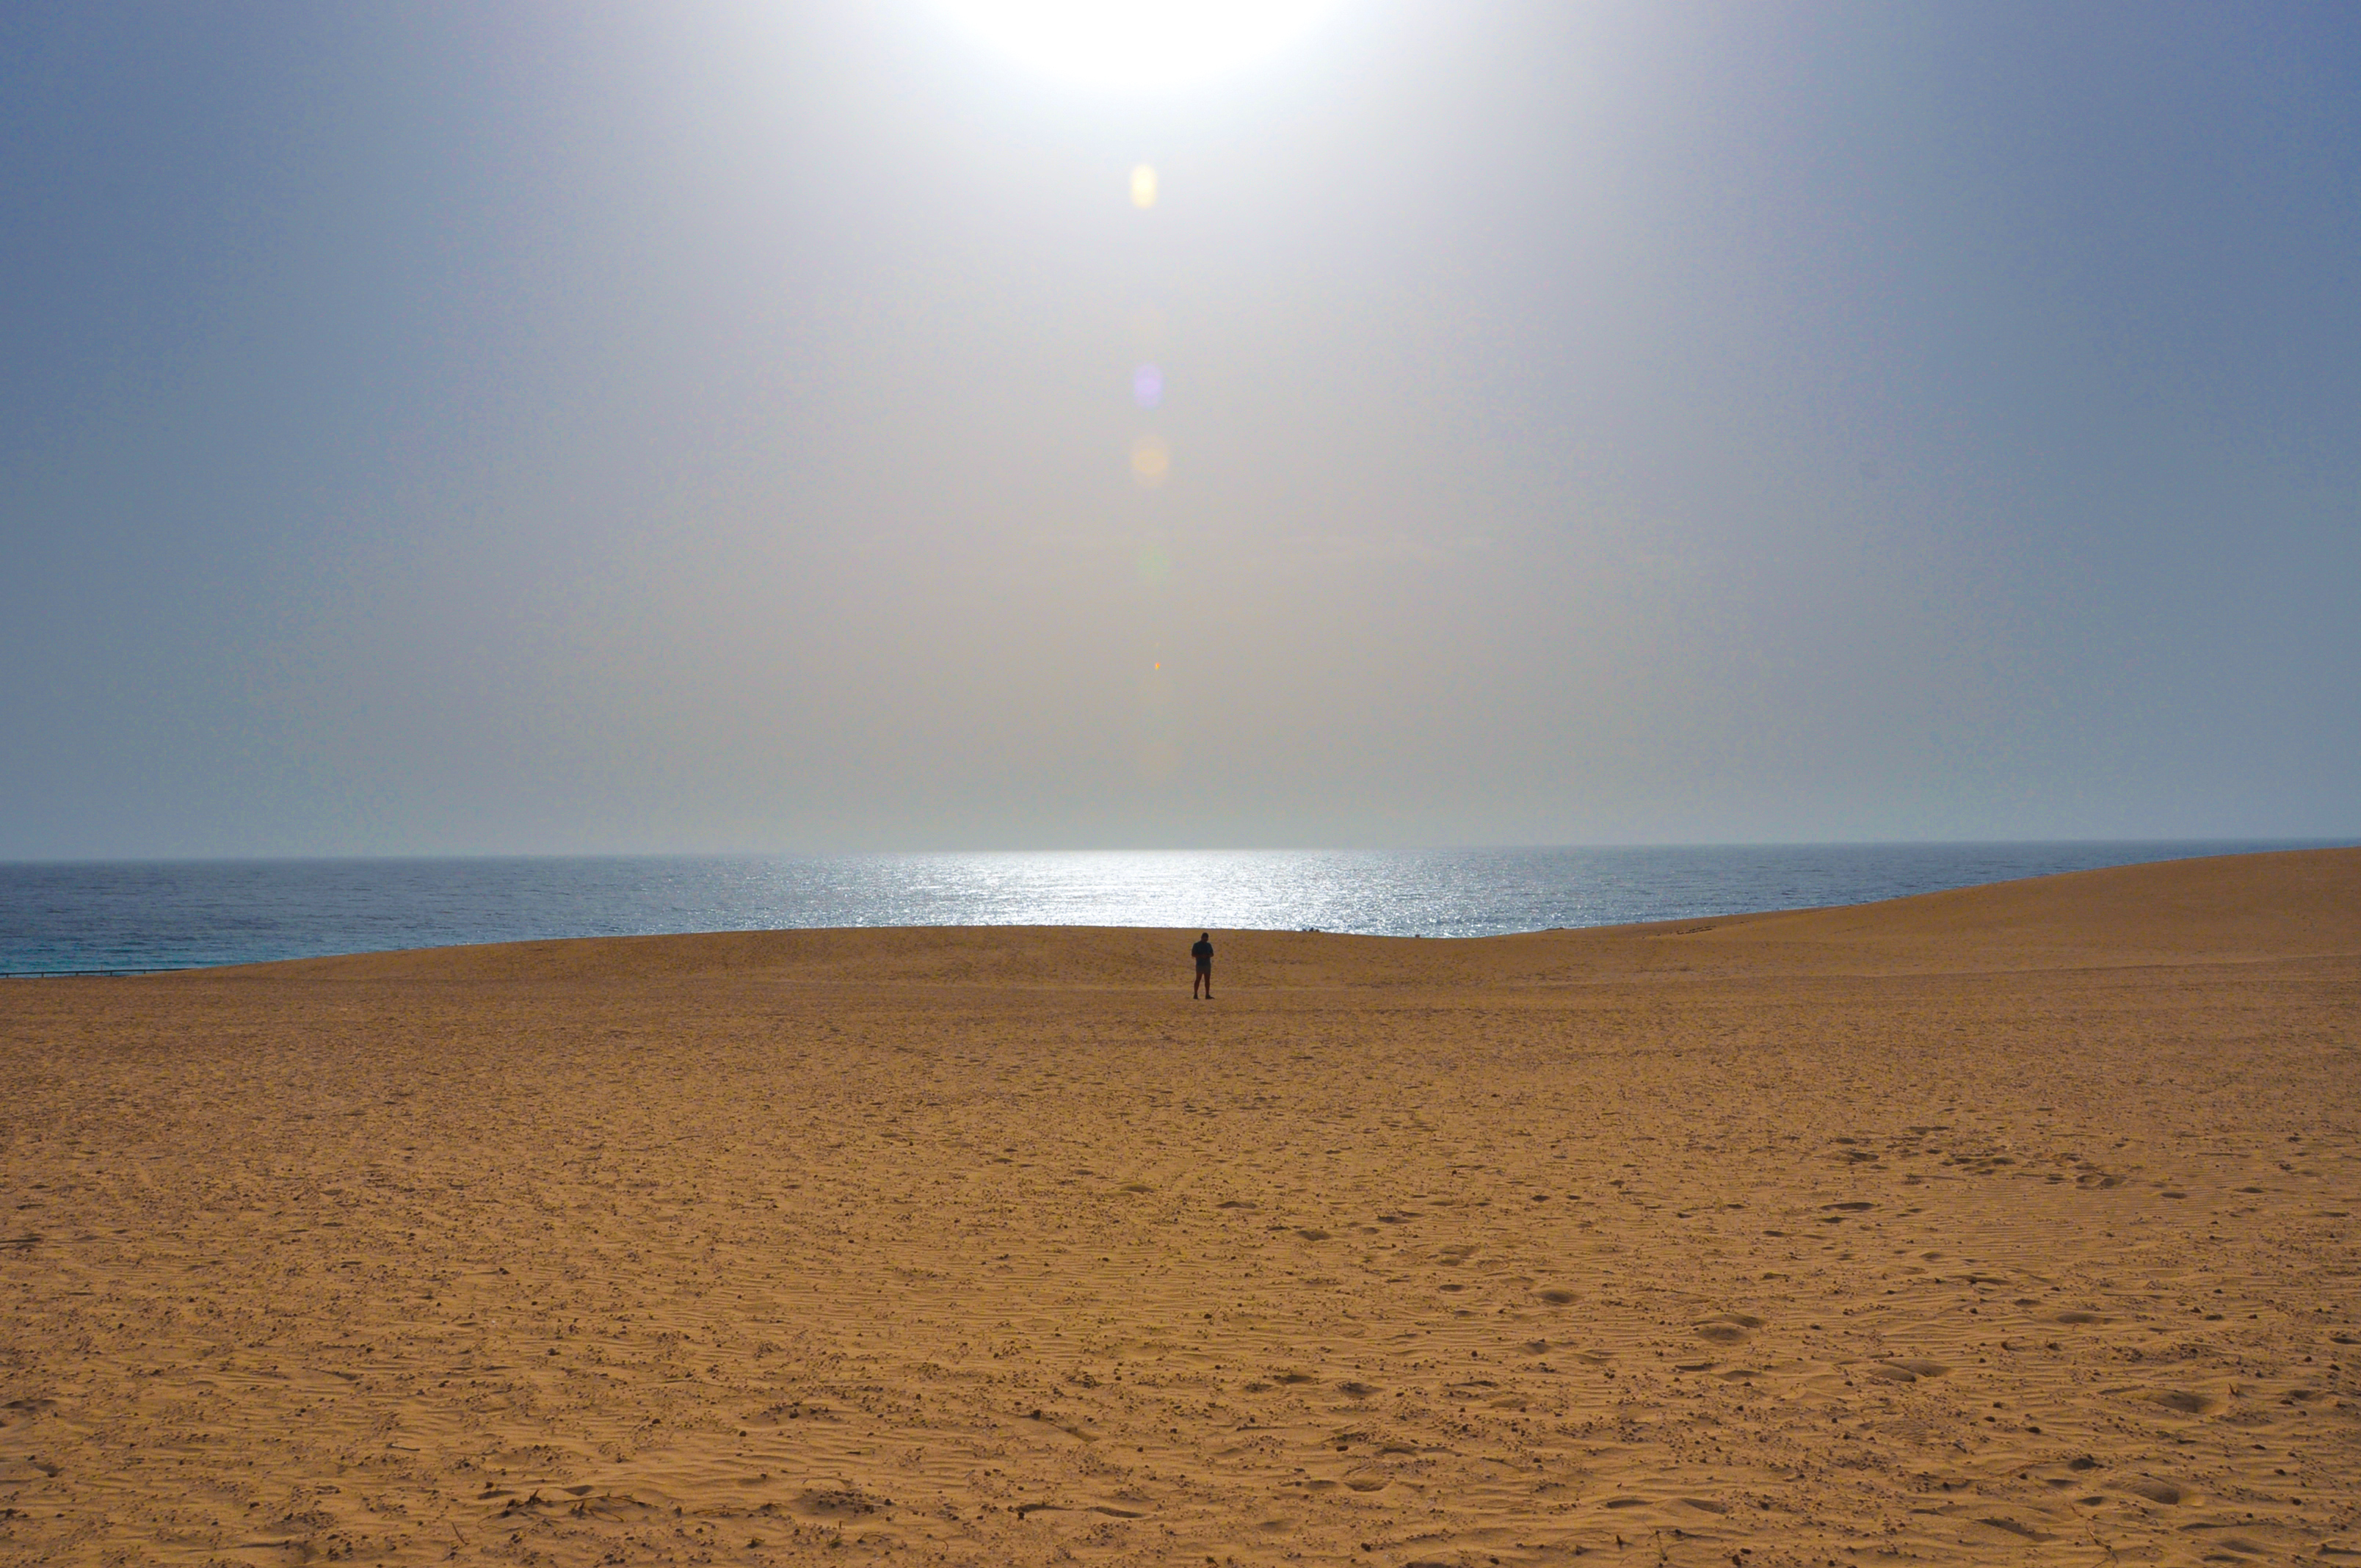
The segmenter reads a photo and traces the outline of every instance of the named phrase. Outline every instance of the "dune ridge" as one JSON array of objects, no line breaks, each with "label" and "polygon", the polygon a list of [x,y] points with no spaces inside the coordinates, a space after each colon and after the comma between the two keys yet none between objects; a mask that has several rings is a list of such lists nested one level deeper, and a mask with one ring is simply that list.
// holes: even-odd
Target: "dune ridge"
[{"label": "dune ridge", "polygon": [[1218,932],[1217,1001],[1189,1001],[1185,932],[956,928],[632,938],[373,955],[136,979],[18,981],[0,991],[0,1557],[29,1562],[1344,1562],[1387,1563],[2345,1561],[2361,1556],[2361,850],[2320,850],[2119,868],[1847,908],[1458,941]]}]

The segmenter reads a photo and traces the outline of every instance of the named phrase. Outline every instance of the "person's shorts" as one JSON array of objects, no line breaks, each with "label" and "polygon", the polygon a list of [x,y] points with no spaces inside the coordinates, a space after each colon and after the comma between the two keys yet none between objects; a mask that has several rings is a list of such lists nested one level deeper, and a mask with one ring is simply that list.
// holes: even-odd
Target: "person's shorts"
[{"label": "person's shorts", "polygon": [[1210,973],[1212,966],[1212,959],[1208,958],[1195,959],[1195,967],[1198,973]]}]

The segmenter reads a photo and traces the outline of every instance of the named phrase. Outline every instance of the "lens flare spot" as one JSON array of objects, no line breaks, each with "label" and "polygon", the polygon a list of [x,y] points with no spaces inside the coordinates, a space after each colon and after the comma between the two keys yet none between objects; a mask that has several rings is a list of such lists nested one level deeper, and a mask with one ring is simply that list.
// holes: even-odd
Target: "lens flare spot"
[{"label": "lens flare spot", "polygon": [[1151,487],[1161,484],[1169,475],[1170,457],[1169,446],[1160,437],[1151,435],[1139,438],[1132,446],[1130,461],[1133,476],[1141,485]]},{"label": "lens flare spot", "polygon": [[1132,202],[1136,208],[1146,210],[1155,207],[1159,194],[1159,181],[1157,171],[1152,166],[1143,163],[1134,167],[1130,175],[1130,190]]},{"label": "lens flare spot", "polygon": [[1164,394],[1164,379],[1159,367],[1148,362],[1137,367],[1133,378],[1133,393],[1136,404],[1143,410],[1154,410],[1160,406]]},{"label": "lens flare spot", "polygon": [[1151,543],[1142,548],[1137,559],[1137,576],[1142,582],[1152,587],[1162,582],[1170,573],[1170,560],[1165,550],[1159,545]]}]

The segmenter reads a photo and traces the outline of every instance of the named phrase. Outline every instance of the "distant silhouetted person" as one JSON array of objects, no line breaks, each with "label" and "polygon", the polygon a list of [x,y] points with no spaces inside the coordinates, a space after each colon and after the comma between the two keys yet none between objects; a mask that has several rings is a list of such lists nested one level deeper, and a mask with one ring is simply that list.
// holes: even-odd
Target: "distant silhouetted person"
[{"label": "distant silhouetted person", "polygon": [[1213,948],[1208,933],[1201,933],[1200,938],[1190,950],[1194,960],[1195,977],[1192,982],[1192,1000],[1199,996],[1201,987],[1203,999],[1211,999]]}]

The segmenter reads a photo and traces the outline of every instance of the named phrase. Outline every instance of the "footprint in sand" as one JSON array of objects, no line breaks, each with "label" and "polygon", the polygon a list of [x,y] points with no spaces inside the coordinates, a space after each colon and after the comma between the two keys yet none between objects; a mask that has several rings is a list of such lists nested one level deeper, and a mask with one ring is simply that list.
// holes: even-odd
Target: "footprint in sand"
[{"label": "footprint in sand", "polygon": [[1872,1369],[1872,1375],[1889,1381],[1907,1383],[1941,1376],[1950,1370],[1947,1365],[1927,1359],[1907,1359],[1879,1364]]},{"label": "footprint in sand", "polygon": [[1574,1292],[1561,1288],[1545,1288],[1537,1292],[1539,1299],[1547,1304],[1554,1306],[1564,1306],[1571,1303],[1576,1299]]},{"label": "footprint in sand", "polygon": [[1763,1325],[1763,1319],[1742,1313],[1726,1313],[1696,1325],[1695,1332],[1698,1336],[1715,1343],[1732,1344],[1742,1343],[1751,1337],[1752,1332]]},{"label": "footprint in sand", "polygon": [[2144,1479],[2125,1484],[2124,1491],[2163,1506],[2177,1506],[2183,1502],[2187,1495],[2181,1488],[2168,1483],[2148,1479]]},{"label": "footprint in sand", "polygon": [[2204,1415],[2216,1408],[2218,1401],[2208,1396],[2189,1390],[2165,1390],[2153,1393],[2148,1397],[2156,1403],[2172,1410],[2193,1416]]}]

